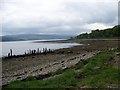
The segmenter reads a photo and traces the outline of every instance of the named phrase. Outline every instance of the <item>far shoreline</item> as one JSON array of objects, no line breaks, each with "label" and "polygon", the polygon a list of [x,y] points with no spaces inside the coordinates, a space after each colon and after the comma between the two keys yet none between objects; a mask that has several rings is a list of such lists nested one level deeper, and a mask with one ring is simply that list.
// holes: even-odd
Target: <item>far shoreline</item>
[{"label": "far shoreline", "polygon": [[[62,51],[67,50],[69,51],[68,49],[73,49],[77,47],[79,47],[83,48],[85,46],[89,46],[90,45],[91,47],[93,42],[97,42],[99,45],[99,41],[103,42],[104,40],[104,42],[109,41],[117,41],[117,46],[118,44],[120,40],[120,39],[114,39],[116,38],[108,39],[105,38],[103,39],[98,38],[100,39],[57,39],[43,40],[29,40],[33,43],[78,43],[79,45],[72,46],[63,48],[60,48],[53,50],[56,54],[57,51],[57,53],[62,50]],[[22,57],[24,57],[24,54],[19,54],[21,55],[17,55],[16,54],[17,58]],[[32,56],[34,55],[29,55],[26,57]],[[5,56],[0,57],[3,58],[7,56]],[[89,50],[90,49],[86,50],[89,51]],[[35,54],[38,55],[40,54]],[[71,51],[73,50],[70,50]]]}]

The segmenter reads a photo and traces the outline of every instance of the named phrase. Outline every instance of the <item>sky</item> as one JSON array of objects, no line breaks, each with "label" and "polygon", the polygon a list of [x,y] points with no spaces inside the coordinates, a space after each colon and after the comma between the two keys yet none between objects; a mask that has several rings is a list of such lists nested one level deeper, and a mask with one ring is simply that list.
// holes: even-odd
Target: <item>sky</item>
[{"label": "sky", "polygon": [[77,35],[81,33],[88,32],[88,34],[91,30],[100,29],[110,28],[118,24],[118,0],[0,0],[0,25],[1,31],[0,35],[4,35],[21,34],[34,34],[38,33],[43,34],[64,34]]}]

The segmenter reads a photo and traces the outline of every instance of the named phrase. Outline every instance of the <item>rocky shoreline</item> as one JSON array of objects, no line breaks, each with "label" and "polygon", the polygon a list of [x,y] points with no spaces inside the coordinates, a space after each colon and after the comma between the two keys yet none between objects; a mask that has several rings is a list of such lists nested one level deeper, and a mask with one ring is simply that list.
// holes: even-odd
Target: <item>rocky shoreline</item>
[{"label": "rocky shoreline", "polygon": [[4,85],[8,84],[13,81],[18,80],[22,80],[28,77],[29,76],[39,76],[46,75],[51,72],[55,72],[56,70],[60,68],[65,69],[71,67],[75,65],[79,62],[83,62],[82,61],[87,59],[102,51],[103,51],[114,48],[118,48],[118,41],[120,40],[71,40],[67,41],[63,41],[66,42],[74,42],[86,44],[82,46],[77,46],[69,48],[59,49],[60,50],[55,50],[55,52],[51,54],[41,55],[34,55],[23,57],[19,57],[4,59],[2,61],[2,85]]}]

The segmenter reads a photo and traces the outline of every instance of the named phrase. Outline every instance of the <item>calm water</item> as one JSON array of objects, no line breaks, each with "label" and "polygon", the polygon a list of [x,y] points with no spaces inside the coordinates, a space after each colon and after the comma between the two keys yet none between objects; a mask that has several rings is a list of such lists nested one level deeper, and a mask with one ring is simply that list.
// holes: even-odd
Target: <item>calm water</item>
[{"label": "calm water", "polygon": [[[32,41],[14,41],[12,42],[0,42],[0,46],[2,43],[2,54],[0,54],[0,56],[7,56],[7,55],[9,51],[9,49],[13,49],[13,54],[17,55],[24,54],[24,52],[30,49],[36,49],[36,51],[38,47],[41,51],[43,48],[49,48],[55,50],[55,49],[66,48],[78,45],[81,45],[77,43],[54,43],[44,42],[46,43],[43,42],[39,43],[35,43]],[[1,50],[1,46],[0,48]]]}]

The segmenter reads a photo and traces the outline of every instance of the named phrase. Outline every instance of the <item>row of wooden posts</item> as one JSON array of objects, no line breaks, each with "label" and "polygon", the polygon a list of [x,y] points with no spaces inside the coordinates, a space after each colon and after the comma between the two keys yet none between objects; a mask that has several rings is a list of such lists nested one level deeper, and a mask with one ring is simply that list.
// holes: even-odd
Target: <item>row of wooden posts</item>
[{"label": "row of wooden posts", "polygon": [[23,55],[15,55],[13,54],[13,50],[11,48],[10,50],[7,57],[12,57],[25,56],[33,55],[42,54],[53,53],[53,50],[47,48],[43,48],[41,51],[39,48],[37,50],[33,49],[35,50],[30,49],[26,51],[25,52]]}]

